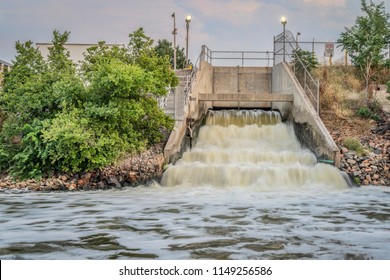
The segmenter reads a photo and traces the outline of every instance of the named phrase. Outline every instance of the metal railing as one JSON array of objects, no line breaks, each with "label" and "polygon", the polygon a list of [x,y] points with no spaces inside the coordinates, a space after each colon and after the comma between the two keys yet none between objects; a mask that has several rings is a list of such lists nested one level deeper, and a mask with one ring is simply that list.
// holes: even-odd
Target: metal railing
[{"label": "metal railing", "polygon": [[[204,45],[201,50],[205,53],[203,56],[205,61],[214,66],[243,66],[241,67],[248,66],[269,66],[273,60],[273,51],[212,51]],[[231,64],[233,60],[235,63]]]},{"label": "metal railing", "polygon": [[300,48],[293,35],[289,30],[284,33],[282,33],[275,37],[274,38],[274,65],[284,61],[288,63],[290,67],[293,71],[296,77],[317,113],[319,113],[319,80],[314,79],[299,55],[297,52]]}]

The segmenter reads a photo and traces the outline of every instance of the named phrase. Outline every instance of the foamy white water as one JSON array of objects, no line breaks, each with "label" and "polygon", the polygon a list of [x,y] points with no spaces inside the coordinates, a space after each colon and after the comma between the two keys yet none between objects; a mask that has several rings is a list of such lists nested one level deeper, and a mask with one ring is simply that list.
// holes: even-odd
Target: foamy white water
[{"label": "foamy white water", "polygon": [[279,113],[258,110],[254,111],[211,111],[205,125],[200,130],[196,145],[192,150],[185,153],[182,158],[165,172],[162,181],[163,186],[200,186],[233,187],[249,187],[254,190],[268,190],[317,188],[340,189],[347,188],[347,184],[338,170],[332,166],[317,163],[316,157],[309,151],[303,149],[297,139],[291,126],[282,122]]},{"label": "foamy white water", "polygon": [[184,155],[181,161],[169,168],[164,178],[164,187],[157,183],[146,186],[116,190],[67,193],[48,193],[0,194],[0,259],[385,259],[390,260],[390,188],[381,187],[347,188],[336,169],[328,165],[316,164],[316,159],[310,152],[302,150],[289,126],[281,123],[279,117],[273,113],[262,114],[244,111],[235,113],[236,124],[231,125],[221,113],[213,116],[202,130],[196,148]]}]

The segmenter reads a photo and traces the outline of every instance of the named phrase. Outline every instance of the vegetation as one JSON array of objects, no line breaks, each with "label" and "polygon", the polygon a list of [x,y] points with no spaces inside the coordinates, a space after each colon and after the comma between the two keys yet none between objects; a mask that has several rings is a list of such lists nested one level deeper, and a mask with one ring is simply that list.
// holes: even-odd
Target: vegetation
[{"label": "vegetation", "polygon": [[358,155],[363,155],[367,152],[364,149],[364,148],[360,142],[355,138],[346,138],[343,143],[343,144],[347,149],[355,151]]},{"label": "vegetation", "polygon": [[319,63],[317,59],[313,53],[309,51],[306,51],[299,49],[295,50],[294,51],[293,57],[293,62],[297,72],[301,72],[305,69],[302,68],[306,68],[307,71],[310,72],[314,69],[316,69],[319,65]]},{"label": "vegetation", "polygon": [[384,2],[375,5],[371,0],[368,4],[366,0],[361,0],[361,8],[363,15],[357,17],[355,25],[350,28],[345,28],[345,32],[341,33],[341,37],[338,41],[344,50],[346,50],[351,58],[353,64],[359,69],[361,73],[364,77],[367,91],[372,80],[382,68],[388,68],[389,62],[385,60],[386,49],[390,41],[390,14],[386,12]]},{"label": "vegetation", "polygon": [[[160,39],[155,47],[155,50],[158,56],[163,57],[168,56],[170,63],[170,64],[173,69],[174,65],[174,60],[173,62],[174,56],[174,49],[172,45],[172,43],[165,39],[161,40]],[[177,69],[183,69],[186,65],[186,58],[184,50],[184,48],[179,49],[179,46],[176,46],[176,65]]]},{"label": "vegetation", "polygon": [[109,47],[102,42],[90,48],[85,55],[85,60],[78,69],[70,59],[70,55],[64,46],[70,36],[69,32],[60,33],[57,29],[53,33],[53,37],[47,60],[43,58],[39,50],[34,47],[32,42],[16,43],[17,54],[12,70],[5,74],[0,96],[0,109],[4,118],[0,133],[0,169],[20,178],[36,177],[55,172],[75,172],[91,170],[111,164],[127,153],[133,153],[161,140],[163,136],[162,129],[171,129],[174,121],[168,117],[158,108],[156,97],[165,95],[168,87],[177,85],[176,75],[170,69],[169,58],[158,56],[153,46],[153,40],[145,35],[143,29],[139,29],[129,35],[130,40],[127,48]]}]

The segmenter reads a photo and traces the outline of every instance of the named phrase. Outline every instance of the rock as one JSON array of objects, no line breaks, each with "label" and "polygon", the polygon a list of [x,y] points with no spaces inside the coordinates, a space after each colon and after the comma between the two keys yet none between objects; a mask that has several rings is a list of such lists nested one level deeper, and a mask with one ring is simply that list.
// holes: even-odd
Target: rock
[{"label": "rock", "polygon": [[128,173],[129,176],[128,176],[131,182],[136,182],[138,180],[138,176],[137,174],[139,173],[132,171]]},{"label": "rock", "polygon": [[352,164],[356,164],[356,161],[352,159],[347,159],[347,161],[348,163],[354,165]]},{"label": "rock", "polygon": [[69,191],[72,191],[76,189],[76,184],[72,183],[70,184],[69,184],[66,186]]},{"label": "rock", "polygon": [[101,181],[100,181],[96,184],[96,188],[101,189],[105,189],[105,184]]},{"label": "rock", "polygon": [[27,183],[25,182],[20,182],[20,184],[19,182],[17,186],[21,188],[23,188],[27,187]]},{"label": "rock", "polygon": [[346,147],[342,147],[341,149],[341,153],[344,154],[348,153],[349,151]]},{"label": "rock", "polygon": [[91,179],[92,175],[89,171],[88,174],[87,172],[84,176],[84,179],[88,181],[89,180]]},{"label": "rock", "polygon": [[86,180],[84,179],[78,179],[77,184],[79,187],[82,187],[86,185]]},{"label": "rock", "polygon": [[117,188],[121,188],[122,187],[118,180],[115,176],[111,176],[107,179],[107,183],[109,186],[113,186]]}]

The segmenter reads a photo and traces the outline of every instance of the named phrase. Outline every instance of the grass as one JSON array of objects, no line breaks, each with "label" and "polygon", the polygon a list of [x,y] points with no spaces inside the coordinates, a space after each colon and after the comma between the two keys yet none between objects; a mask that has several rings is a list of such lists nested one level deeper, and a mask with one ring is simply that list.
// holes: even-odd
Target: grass
[{"label": "grass", "polygon": [[364,88],[364,86],[360,79],[358,79],[354,68],[349,66],[336,66],[330,67],[321,67],[317,69],[315,75],[320,77],[321,86],[320,89],[320,105],[322,110],[326,111],[330,111],[339,118],[349,118],[355,116],[358,108],[363,106],[364,102],[363,102],[360,94]]},{"label": "grass", "polygon": [[349,138],[349,137],[344,139],[343,146],[350,150],[355,151],[359,156],[366,155],[367,153],[363,146],[360,142],[360,141],[355,138]]},{"label": "grass", "polygon": [[[374,120],[378,120],[381,112],[381,105],[379,101],[369,97],[365,89],[365,85],[364,81],[359,75],[354,67],[350,66],[335,65],[332,67],[320,67],[316,69],[314,75],[320,79],[320,116],[325,125],[337,143],[343,145],[345,140],[347,140],[347,145],[353,145],[353,141],[346,138],[361,139],[371,132],[371,129],[375,122]],[[358,146],[356,146],[357,152],[364,153]]]}]

